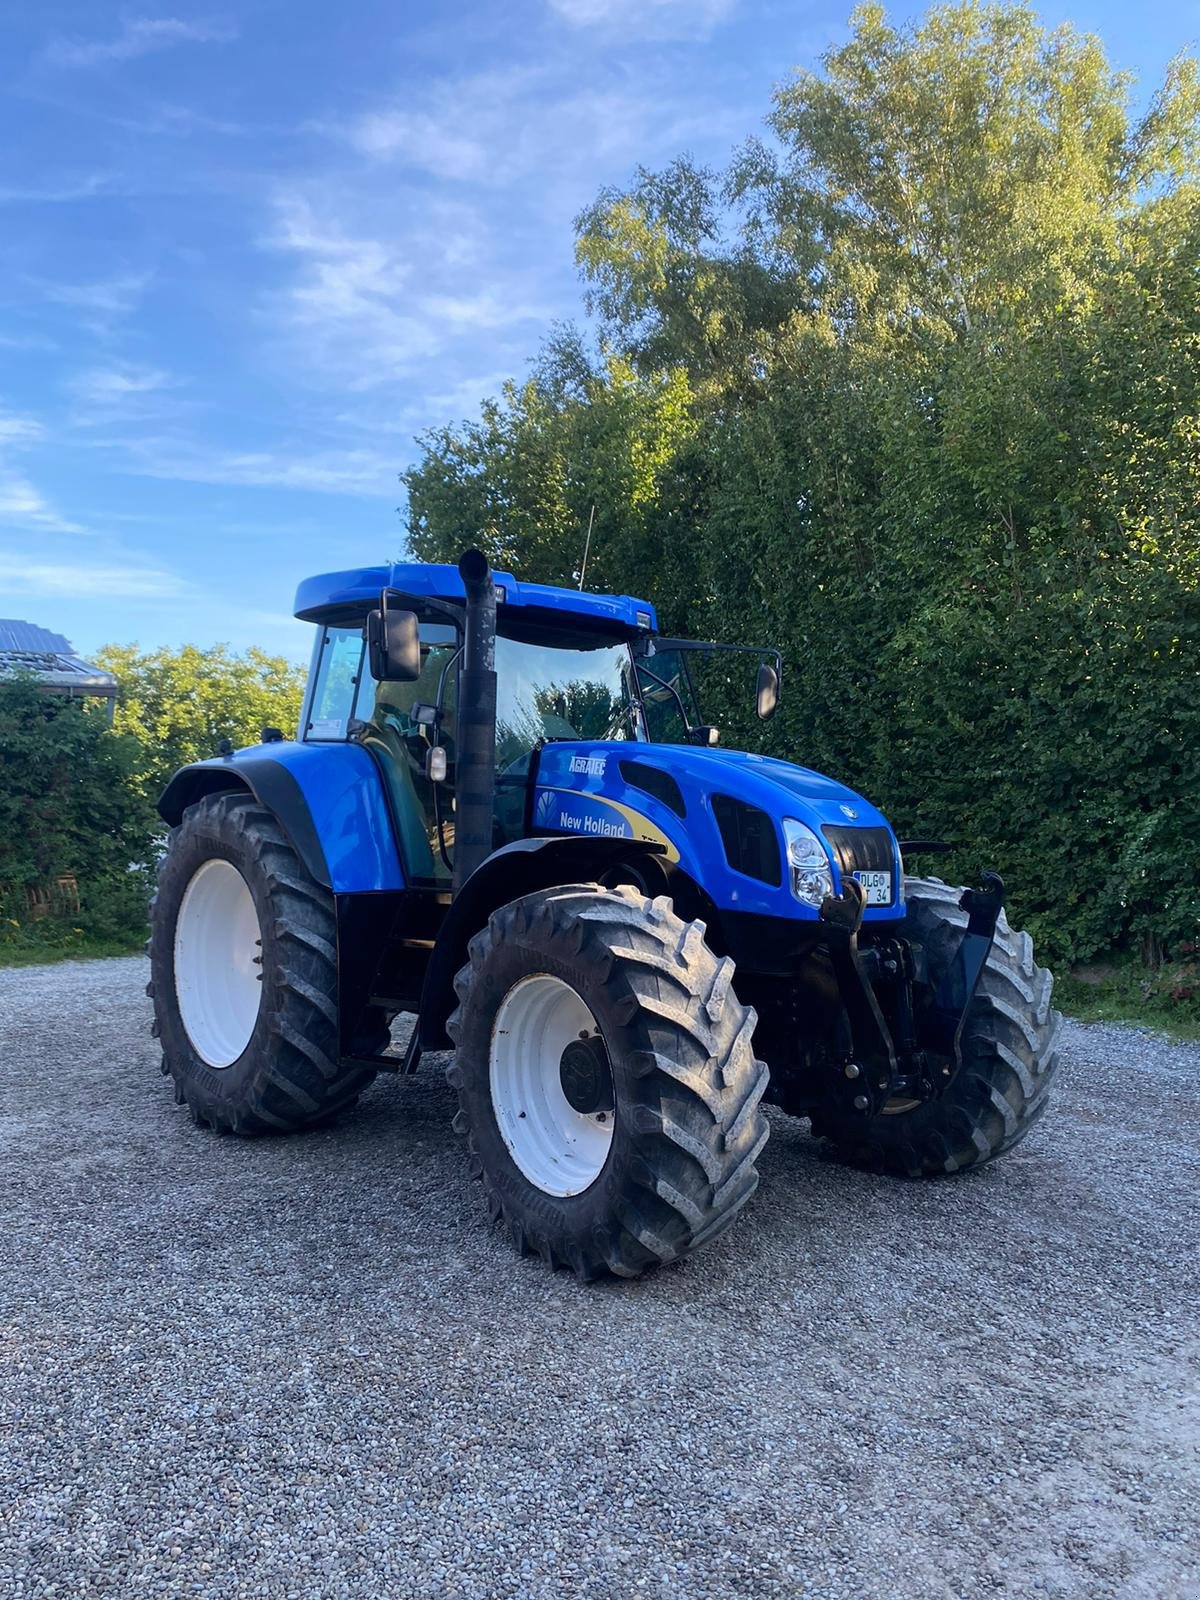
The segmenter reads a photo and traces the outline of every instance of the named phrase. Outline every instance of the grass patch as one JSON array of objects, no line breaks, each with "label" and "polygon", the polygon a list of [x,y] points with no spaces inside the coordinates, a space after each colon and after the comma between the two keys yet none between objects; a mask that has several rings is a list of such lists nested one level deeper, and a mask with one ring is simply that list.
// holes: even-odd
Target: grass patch
[{"label": "grass patch", "polygon": [[69,945],[43,942],[11,943],[0,941],[0,968],[18,968],[52,964],[67,960],[91,960],[140,954],[144,947],[144,939],[115,939],[91,938],[84,936],[72,941]]},{"label": "grass patch", "polygon": [[[52,964],[67,960],[91,960],[132,955],[143,951],[148,933],[143,907],[135,907],[132,916],[120,905],[115,916],[107,906],[78,908],[74,917],[49,917],[0,915],[0,968],[20,968]],[[0,914],[12,908],[0,905]]]},{"label": "grass patch", "polygon": [[1056,978],[1055,1004],[1069,1016],[1078,1020],[1128,1023],[1157,1029],[1179,1040],[1200,1040],[1200,970],[1190,954],[1185,960],[1169,963],[1155,970],[1132,961],[1100,965],[1080,965]]}]

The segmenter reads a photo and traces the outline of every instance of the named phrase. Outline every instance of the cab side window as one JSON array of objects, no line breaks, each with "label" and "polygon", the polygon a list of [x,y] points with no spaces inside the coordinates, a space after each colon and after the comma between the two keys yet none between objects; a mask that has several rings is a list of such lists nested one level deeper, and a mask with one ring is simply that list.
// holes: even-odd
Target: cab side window
[{"label": "cab side window", "polygon": [[346,739],[363,669],[364,646],[361,628],[330,628],[325,629],[304,738],[310,741],[334,741]]},{"label": "cab side window", "polygon": [[648,735],[652,743],[688,743],[688,737],[683,712],[693,727],[701,721],[687,668],[679,650],[658,651],[643,664],[639,663],[638,669]]}]

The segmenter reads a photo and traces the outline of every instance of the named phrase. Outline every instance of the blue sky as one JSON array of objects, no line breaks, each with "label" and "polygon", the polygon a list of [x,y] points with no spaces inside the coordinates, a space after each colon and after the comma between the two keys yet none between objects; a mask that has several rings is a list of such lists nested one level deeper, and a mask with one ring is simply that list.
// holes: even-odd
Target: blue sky
[{"label": "blue sky", "polygon": [[[0,13],[0,613],[59,628],[86,652],[103,642],[256,644],[302,657],[308,634],[288,613],[302,575],[398,556],[403,543],[398,476],[421,428],[469,413],[509,375],[520,375],[551,324],[580,312],[570,221],[600,186],[684,151],[718,164],[762,122],[773,84],[846,34],[849,6],[772,0],[540,0],[470,5],[251,0],[207,8],[166,0],[162,10],[84,3],[9,4]],[[1169,56],[1200,31],[1195,5],[1105,3],[1043,8],[1102,34],[1115,61],[1153,84]]]}]

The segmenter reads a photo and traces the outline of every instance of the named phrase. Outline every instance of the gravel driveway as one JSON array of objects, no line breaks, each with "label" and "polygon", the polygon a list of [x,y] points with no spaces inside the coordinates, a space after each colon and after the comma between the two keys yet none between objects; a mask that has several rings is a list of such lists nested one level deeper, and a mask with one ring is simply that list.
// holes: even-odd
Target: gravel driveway
[{"label": "gravel driveway", "polygon": [[821,1595],[875,1600],[992,1595],[1174,1598],[1200,1594],[1198,1223],[1200,1050],[1105,1026],[1069,1027],[1057,1106],[1018,1151],[974,1177],[917,1185],[862,1176],[823,1159],[804,1127],[774,1114],[758,1195],[732,1234],[685,1264],[632,1285],[585,1286],[515,1255],[488,1223],[449,1126],[450,1094],[437,1072],[378,1083],[336,1130],[281,1141],[239,1142],[197,1130],[158,1074],[140,959],[0,973],[0,1593],[15,1600],[44,1595],[488,1597]]}]

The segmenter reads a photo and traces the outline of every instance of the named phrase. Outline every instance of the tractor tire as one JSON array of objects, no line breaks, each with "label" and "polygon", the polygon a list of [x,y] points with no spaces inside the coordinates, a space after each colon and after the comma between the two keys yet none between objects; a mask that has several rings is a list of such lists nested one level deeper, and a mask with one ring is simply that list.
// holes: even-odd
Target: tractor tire
[{"label": "tractor tire", "polygon": [[[935,1099],[886,1109],[868,1121],[851,1121],[852,1113],[814,1117],[814,1132],[833,1141],[842,1156],[855,1165],[904,1176],[921,1177],[954,1172],[987,1162],[1018,1144],[1045,1110],[1057,1064],[1062,1015],[1051,1008],[1052,974],[1035,964],[1031,936],[1011,929],[1003,912],[961,1035],[962,1066]],[[925,946],[932,972],[948,961],[968,917],[958,906],[962,892],[939,879],[905,879],[908,930],[915,943]]]},{"label": "tractor tire", "polygon": [[[371,1069],[339,1060],[336,928],[332,894],[313,879],[272,814],[248,793],[225,792],[206,796],[187,809],[160,865],[151,915],[151,979],[146,992],[155,1002],[154,1032],[163,1050],[162,1072],[174,1080],[177,1102],[188,1104],[196,1122],[218,1131],[247,1135],[297,1131],[323,1125],[352,1104],[375,1076]],[[389,1038],[387,1014],[375,1012],[364,1054],[384,1049]]]},{"label": "tractor tire", "polygon": [[666,896],[650,900],[632,888],[580,883],[532,893],[498,909],[469,945],[470,961],[454,979],[458,1005],[447,1025],[457,1053],[447,1075],[460,1104],[453,1126],[467,1138],[473,1175],[483,1181],[492,1220],[502,1220],[520,1254],[538,1253],[551,1267],[568,1266],[585,1282],[608,1273],[627,1278],[683,1257],[725,1231],[757,1187],[756,1160],[769,1132],[759,1104],[769,1073],[751,1047],[757,1014],[739,1002],[732,987],[733,962],[716,957],[704,942],[704,923],[681,921]]}]

